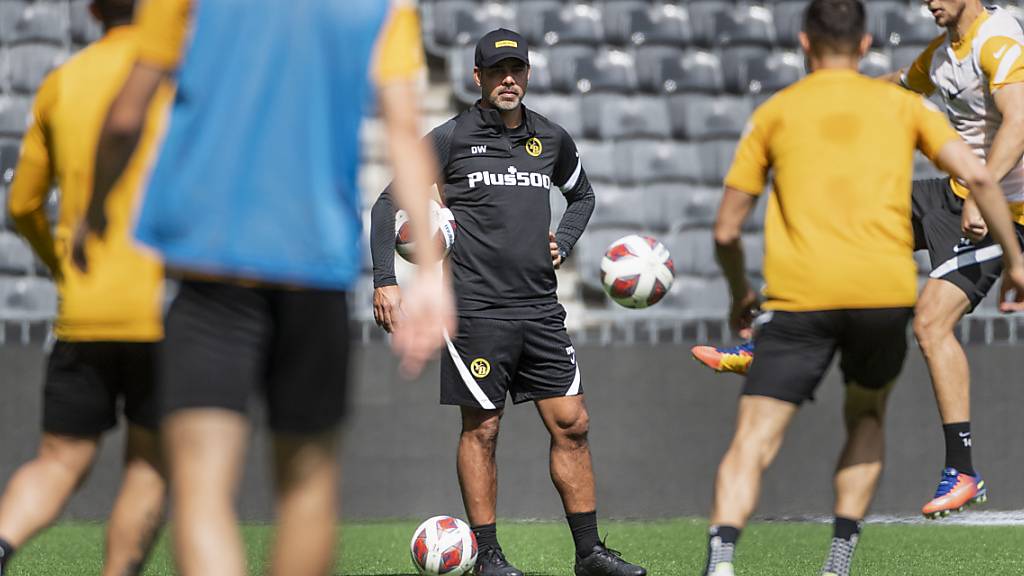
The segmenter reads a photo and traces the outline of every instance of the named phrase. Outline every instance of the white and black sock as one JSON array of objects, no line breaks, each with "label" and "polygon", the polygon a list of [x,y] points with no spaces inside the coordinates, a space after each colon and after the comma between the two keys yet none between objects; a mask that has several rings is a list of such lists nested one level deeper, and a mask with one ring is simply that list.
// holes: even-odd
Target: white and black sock
[{"label": "white and black sock", "polygon": [[705,576],[713,574],[716,570],[718,565],[724,563],[732,564],[734,556],[736,544],[740,535],[740,529],[732,526],[712,525],[709,530],[709,534],[707,554],[707,562],[704,573]]},{"label": "white and black sock", "polygon": [[828,557],[822,569],[822,574],[834,574],[838,576],[849,576],[852,560],[861,530],[861,522],[852,519],[841,517],[835,517],[834,532]]}]

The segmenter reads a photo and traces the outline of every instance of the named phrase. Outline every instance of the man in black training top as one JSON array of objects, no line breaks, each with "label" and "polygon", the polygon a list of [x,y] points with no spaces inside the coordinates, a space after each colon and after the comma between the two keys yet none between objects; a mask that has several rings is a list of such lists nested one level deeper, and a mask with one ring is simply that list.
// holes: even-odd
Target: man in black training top
[{"label": "man in black training top", "polygon": [[[589,425],[573,346],[565,328],[565,311],[556,299],[556,270],[571,252],[594,210],[594,194],[580,163],[575,144],[563,128],[522,105],[530,71],[526,40],[514,32],[500,28],[483,36],[476,46],[474,75],[483,97],[473,106],[428,134],[440,162],[438,189],[459,226],[449,259],[458,305],[458,334],[447,340],[448,353],[441,356],[441,403],[461,406],[462,429],[458,452],[458,474],[466,511],[481,549],[475,569],[478,576],[519,576],[523,573],[507,562],[498,543],[495,526],[496,479],[495,446],[507,393],[515,404],[533,400],[551,436],[551,477],[562,499],[576,548],[576,576],[643,576],[647,571],[623,560],[599,541],[595,508],[595,489],[587,436]],[[374,269],[374,313],[378,324],[388,331],[400,320],[400,294],[394,272],[394,209],[387,189],[373,206],[371,235]],[[569,204],[555,235],[549,231],[550,215],[549,190],[558,185]]]}]

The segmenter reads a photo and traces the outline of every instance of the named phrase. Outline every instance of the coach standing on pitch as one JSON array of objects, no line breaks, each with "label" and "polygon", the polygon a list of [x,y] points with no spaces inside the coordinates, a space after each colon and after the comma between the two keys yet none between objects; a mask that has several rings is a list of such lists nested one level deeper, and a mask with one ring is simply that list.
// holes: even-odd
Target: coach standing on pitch
[{"label": "coach standing on pitch", "polygon": [[[521,572],[506,561],[496,537],[495,510],[497,483],[495,448],[506,396],[510,393],[515,404],[533,400],[551,436],[551,476],[561,496],[576,548],[576,576],[643,576],[647,571],[623,560],[599,541],[595,508],[595,491],[588,440],[588,415],[583,399],[574,349],[565,328],[565,311],[556,299],[556,270],[570,253],[593,212],[594,194],[580,163],[575,143],[563,128],[522,105],[530,72],[527,42],[516,32],[500,29],[484,35],[476,46],[474,76],[481,89],[481,100],[428,134],[440,163],[439,191],[455,217],[459,230],[449,260],[458,308],[458,334],[447,340],[448,355],[443,355],[441,371],[441,403],[460,406],[463,424],[458,452],[458,473],[466,510],[481,549],[475,570],[478,576],[522,576]],[[399,289],[394,274],[394,211],[388,187],[373,207],[371,236],[375,278],[374,311],[377,322],[388,332],[401,320]],[[569,204],[556,234],[549,233],[551,185],[559,186]]]}]

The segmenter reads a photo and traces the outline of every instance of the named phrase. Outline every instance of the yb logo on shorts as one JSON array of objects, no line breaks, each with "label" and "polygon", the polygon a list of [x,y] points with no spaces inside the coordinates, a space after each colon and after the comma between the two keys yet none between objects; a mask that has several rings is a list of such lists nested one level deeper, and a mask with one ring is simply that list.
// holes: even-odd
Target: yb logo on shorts
[{"label": "yb logo on shorts", "polygon": [[488,376],[491,368],[489,363],[486,359],[480,358],[475,358],[470,365],[470,371],[476,379],[482,379]]},{"label": "yb logo on shorts", "polygon": [[525,149],[528,154],[533,157],[538,157],[542,153],[543,149],[542,143],[539,139],[535,137],[531,137],[525,144]]}]

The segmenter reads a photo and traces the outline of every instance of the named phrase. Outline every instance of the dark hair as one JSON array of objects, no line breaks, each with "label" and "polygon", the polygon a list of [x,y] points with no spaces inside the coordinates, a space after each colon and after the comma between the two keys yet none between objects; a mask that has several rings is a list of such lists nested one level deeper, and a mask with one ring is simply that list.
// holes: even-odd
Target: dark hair
[{"label": "dark hair", "polygon": [[95,7],[104,26],[108,28],[114,26],[128,24],[132,22],[135,6],[135,0],[92,0]]},{"label": "dark hair", "polygon": [[812,0],[805,11],[802,30],[807,34],[812,52],[819,54],[826,52],[841,54],[852,54],[857,52],[862,38],[865,33],[866,14],[864,4],[859,0]]}]

